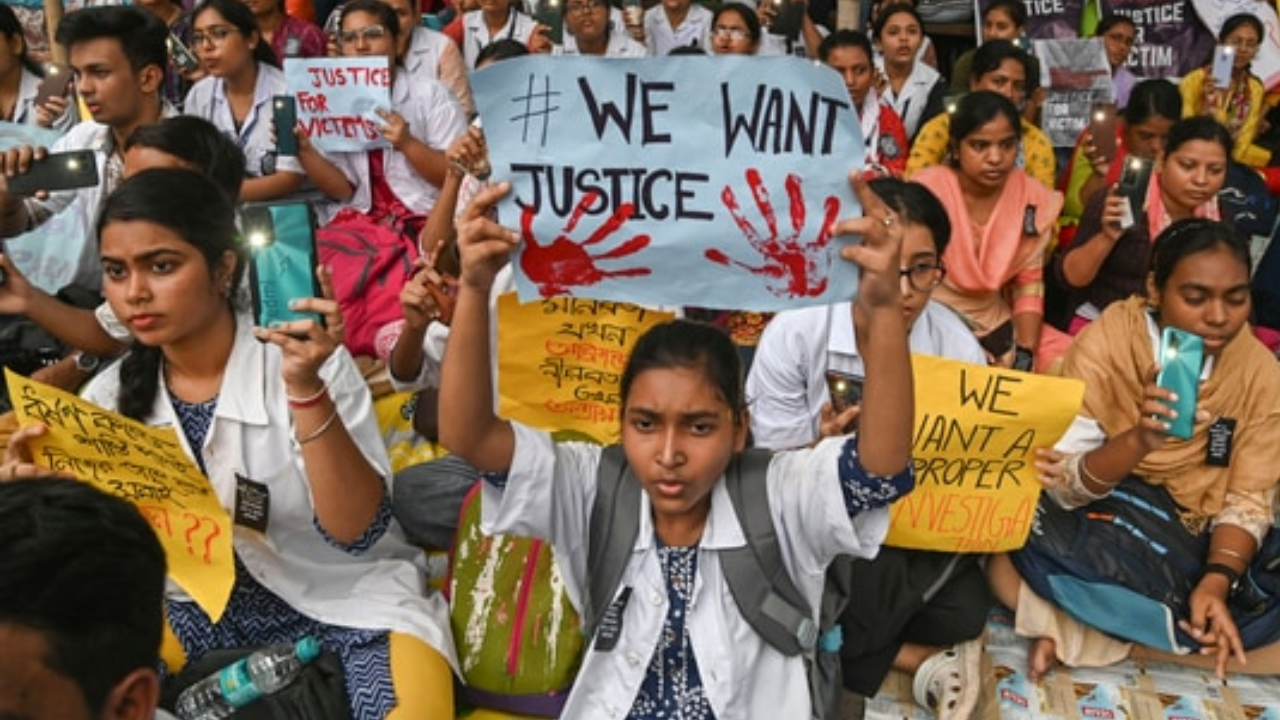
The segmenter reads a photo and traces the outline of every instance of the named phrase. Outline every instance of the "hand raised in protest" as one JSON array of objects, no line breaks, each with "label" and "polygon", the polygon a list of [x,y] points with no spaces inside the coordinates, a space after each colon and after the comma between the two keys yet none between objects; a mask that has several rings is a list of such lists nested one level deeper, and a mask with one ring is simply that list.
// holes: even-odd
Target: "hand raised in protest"
[{"label": "hand raised in protest", "polygon": [[433,320],[448,325],[451,320],[455,302],[453,289],[449,280],[434,270],[432,257],[426,256],[415,261],[415,272],[401,290],[400,299],[402,310],[407,327],[420,330],[425,329]]},{"label": "hand raised in protest", "polygon": [[461,268],[461,285],[471,289],[486,293],[492,286],[495,276],[508,261],[510,254],[519,242],[519,236],[514,232],[500,225],[493,219],[492,212],[498,201],[510,191],[511,187],[506,181],[481,189],[466,208],[457,224],[457,242]]},{"label": "hand raised in protest", "polygon": [[834,195],[824,200],[824,216],[820,228],[809,241],[801,238],[806,222],[806,213],[801,180],[795,173],[787,176],[785,186],[790,205],[790,232],[780,231],[772,201],[758,170],[751,168],[746,171],[746,180],[765,225],[763,234],[745,216],[731,187],[726,186],[721,194],[722,201],[754,251],[763,257],[763,264],[758,266],[735,259],[721,249],[710,249],[705,252],[707,259],[722,265],[739,267],[757,275],[771,278],[768,289],[778,297],[807,297],[821,295],[826,289],[830,264],[827,247],[831,238],[831,229],[840,208],[840,202]]},{"label": "hand raised in protest", "polygon": [[608,278],[650,275],[652,270],[647,267],[635,267],[610,270],[600,269],[599,261],[613,260],[636,254],[649,245],[650,237],[646,234],[636,235],[609,250],[594,254],[587,250],[588,246],[596,245],[618,232],[634,213],[634,204],[622,203],[586,240],[578,241],[571,238],[582,218],[600,197],[596,192],[589,192],[576,205],[560,234],[549,244],[540,244],[533,233],[534,209],[525,206],[522,214],[521,231],[525,246],[520,262],[521,269],[538,286],[540,295],[544,297],[567,294],[572,288],[594,285]]},{"label": "hand raised in protest", "polygon": [[842,247],[841,254],[842,258],[859,265],[860,275],[855,312],[868,308],[895,306],[900,307],[902,303],[901,280],[899,270],[904,229],[903,224],[894,211],[872,191],[860,173],[850,174],[850,183],[862,206],[863,216],[843,219],[834,225],[828,220],[826,232],[838,235],[857,235],[861,242]]},{"label": "hand raised in protest", "polygon": [[487,146],[483,132],[479,127],[473,125],[468,127],[467,132],[455,140],[446,151],[446,155],[452,167],[463,174],[469,174],[482,181],[487,180],[491,174],[491,165],[489,160]]}]

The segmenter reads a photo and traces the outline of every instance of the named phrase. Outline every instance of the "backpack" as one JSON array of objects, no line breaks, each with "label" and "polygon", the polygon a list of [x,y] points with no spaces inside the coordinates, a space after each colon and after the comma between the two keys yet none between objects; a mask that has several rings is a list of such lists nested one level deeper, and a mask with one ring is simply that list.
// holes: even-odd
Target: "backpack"
[{"label": "backpack", "polygon": [[470,705],[511,714],[555,718],[560,714],[580,664],[584,644],[579,616],[569,598],[549,544],[537,539],[508,535],[484,535],[480,528],[480,483],[476,483],[463,502],[455,541],[449,557],[449,575],[446,586],[450,602],[451,624],[464,685],[460,694]]},{"label": "backpack", "polygon": [[[842,556],[830,565],[819,612],[819,623],[814,624],[810,606],[795,586],[784,564],[769,509],[766,478],[772,453],[752,448],[735,456],[725,473],[726,487],[747,540],[745,547],[719,551],[722,572],[743,617],[767,643],[787,656],[805,656],[814,720],[837,718],[843,689],[840,666],[841,625],[837,622],[851,592],[851,558]],[[617,590],[638,533],[641,487],[628,467],[621,446],[604,447],[598,469],[597,492],[590,519],[587,575],[589,584],[583,610],[585,636],[592,637]]]}]

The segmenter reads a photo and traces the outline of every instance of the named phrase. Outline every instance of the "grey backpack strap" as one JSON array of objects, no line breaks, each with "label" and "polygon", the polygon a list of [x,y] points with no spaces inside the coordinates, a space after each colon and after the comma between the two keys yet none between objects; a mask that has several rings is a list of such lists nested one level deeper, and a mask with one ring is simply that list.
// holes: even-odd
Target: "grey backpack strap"
[{"label": "grey backpack strap", "polygon": [[783,561],[769,506],[767,482],[767,470],[773,454],[760,450],[747,450],[735,457],[726,474],[726,487],[747,541],[744,547],[719,552],[722,571],[737,605],[745,620],[772,646],[789,657],[813,650],[818,637],[818,626],[813,620],[808,603],[795,585]]},{"label": "grey backpack strap", "polygon": [[588,638],[592,637],[619,584],[630,557],[639,529],[640,485],[630,475],[623,450],[618,444],[603,448],[598,468],[596,493],[589,522],[587,578],[588,582],[588,595],[584,600],[582,611],[584,632]]}]

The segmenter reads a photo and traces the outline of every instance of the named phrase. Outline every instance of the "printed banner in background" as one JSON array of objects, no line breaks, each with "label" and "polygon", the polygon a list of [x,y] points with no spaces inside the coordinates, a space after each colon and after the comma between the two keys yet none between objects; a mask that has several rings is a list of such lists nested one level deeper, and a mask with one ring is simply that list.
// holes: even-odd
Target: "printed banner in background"
[{"label": "printed banner in background", "polygon": [[[1176,79],[1207,62],[1214,42],[1213,37],[1198,16],[1192,2],[1237,2],[1244,5],[1254,3],[1259,8],[1266,4],[1265,0],[1101,0],[1102,12],[1125,15],[1133,19],[1137,28],[1137,40],[1128,63],[1130,70],[1141,77]],[[1081,36],[1081,22],[1088,0],[1024,0],[1028,11],[1027,36],[1031,39],[1077,38]],[[990,4],[990,0],[977,0],[979,9],[975,30],[980,33],[982,11]]]},{"label": "printed banner in background", "polygon": [[625,303],[574,298],[545,299],[522,304],[513,292],[498,298],[498,358],[499,415],[548,431],[580,433],[598,444],[617,443],[621,424],[620,380],[631,350],[640,335],[655,325],[673,319],[673,313],[656,311]]},{"label": "printed banner in background", "polygon": [[1029,532],[1041,488],[1034,465],[1036,448],[1051,447],[1069,427],[1080,407],[1084,389],[1082,381],[968,364],[924,355],[912,355],[915,392],[915,431],[913,449],[916,489],[891,507],[891,527],[885,543],[891,546],[955,552],[1000,552],[1021,548]]},{"label": "printed banner in background", "polygon": [[1041,64],[1042,83],[1048,90],[1042,109],[1041,127],[1046,133],[1055,147],[1073,148],[1079,135],[1089,123],[1094,102],[1114,102],[1114,88],[1102,40],[1098,38],[1083,39],[1034,40],[1033,45]]},{"label": "printed banner in background", "polygon": [[593,58],[527,56],[480,71],[471,78],[497,180],[511,181],[512,189],[498,207],[501,219],[525,237],[513,261],[521,299],[567,295],[646,304],[768,310],[848,300],[856,291],[856,267],[838,258],[839,247],[853,238],[832,238],[828,229],[835,219],[861,214],[847,175],[863,165],[864,150],[858,123],[842,81],[831,69],[789,57],[721,57],[712,62],[691,62],[686,58],[599,61]]},{"label": "printed banner in background", "polygon": [[1242,13],[1252,15],[1261,21],[1266,30],[1257,54],[1251,63],[1251,72],[1260,78],[1269,90],[1280,85],[1280,24],[1275,5],[1262,0],[1192,0],[1197,14],[1211,33],[1216,38],[1224,21],[1234,15]]},{"label": "printed banner in background", "polygon": [[284,64],[287,92],[296,98],[297,120],[305,129],[311,142],[320,150],[328,152],[354,151],[388,146],[377,127],[383,123],[374,110],[391,108],[390,98],[391,76],[386,58],[366,57],[345,58],[286,58]]},{"label": "printed banner in background", "polygon": [[166,552],[169,574],[215,622],[223,615],[235,580],[231,521],[210,484],[185,453],[172,428],[154,428],[109,411],[76,396],[5,370],[5,377],[20,427],[42,422],[49,432],[30,441],[36,465],[71,474],[107,493],[132,502],[153,527]]}]

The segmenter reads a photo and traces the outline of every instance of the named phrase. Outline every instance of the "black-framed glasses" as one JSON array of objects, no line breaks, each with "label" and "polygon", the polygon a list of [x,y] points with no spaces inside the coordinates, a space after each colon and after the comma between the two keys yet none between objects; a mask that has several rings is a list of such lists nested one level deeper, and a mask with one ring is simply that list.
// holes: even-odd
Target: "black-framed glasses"
[{"label": "black-framed glasses", "polygon": [[343,30],[338,35],[340,42],[347,45],[354,44],[361,40],[367,42],[371,42],[381,40],[387,37],[389,33],[388,29],[384,26],[380,24],[376,24],[355,30]]},{"label": "black-framed glasses", "polygon": [[946,268],[938,262],[920,262],[906,268],[900,268],[899,273],[900,278],[905,278],[912,289],[921,293],[929,293],[941,283],[946,274]]},{"label": "black-framed glasses", "polygon": [[216,45],[220,45],[233,33],[238,32],[238,28],[223,26],[210,27],[203,31],[196,31],[191,33],[190,38],[192,45],[202,47],[207,44]]}]

